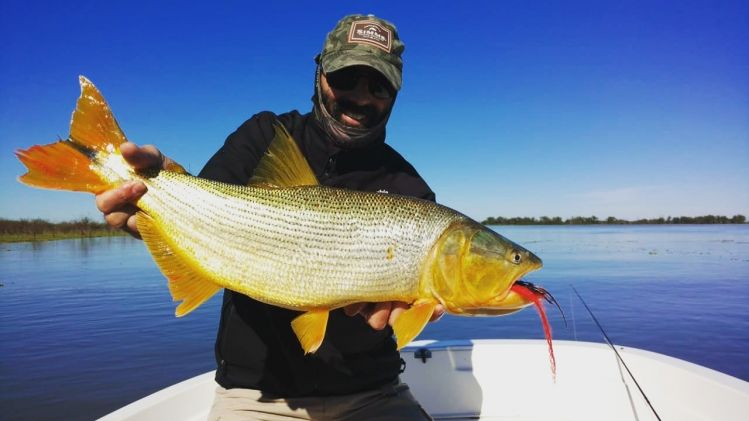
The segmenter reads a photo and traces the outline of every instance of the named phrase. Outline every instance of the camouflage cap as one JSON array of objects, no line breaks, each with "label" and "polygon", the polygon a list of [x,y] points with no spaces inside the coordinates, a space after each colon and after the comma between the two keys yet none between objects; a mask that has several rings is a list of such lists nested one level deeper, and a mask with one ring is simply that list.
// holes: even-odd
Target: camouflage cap
[{"label": "camouflage cap", "polygon": [[404,50],[404,45],[398,36],[395,26],[389,22],[371,15],[349,15],[340,20],[334,29],[327,36],[321,53],[319,57],[323,72],[328,73],[347,67],[357,65],[363,65],[371,67],[383,74],[390,82],[396,90],[400,90],[402,83],[402,73],[403,63],[401,57]]}]

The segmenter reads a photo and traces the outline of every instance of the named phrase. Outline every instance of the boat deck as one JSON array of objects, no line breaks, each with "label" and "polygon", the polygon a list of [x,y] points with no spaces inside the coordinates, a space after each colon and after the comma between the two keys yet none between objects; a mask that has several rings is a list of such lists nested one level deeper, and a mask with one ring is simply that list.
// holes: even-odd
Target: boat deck
[{"label": "boat deck", "polygon": [[[552,375],[546,342],[542,340],[476,340],[472,341],[415,341],[402,352],[407,365],[402,377],[428,412],[437,420],[512,420],[521,421],[554,420],[627,420],[648,421],[657,419],[641,393],[610,347],[605,344],[568,341],[554,341],[557,366],[556,377]],[[749,410],[749,383],[707,368],[657,353],[626,347],[616,347],[662,420],[737,420],[745,420]],[[212,371],[155,393],[106,416],[104,420],[205,420],[211,405],[215,386]]]}]

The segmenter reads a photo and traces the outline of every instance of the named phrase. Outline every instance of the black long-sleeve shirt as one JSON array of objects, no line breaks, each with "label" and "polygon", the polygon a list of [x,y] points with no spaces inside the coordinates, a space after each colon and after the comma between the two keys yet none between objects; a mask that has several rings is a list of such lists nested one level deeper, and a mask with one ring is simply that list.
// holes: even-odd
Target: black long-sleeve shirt
[{"label": "black long-sleeve shirt", "polygon": [[[377,332],[360,317],[348,317],[340,309],[331,312],[325,339],[316,353],[305,355],[289,323],[300,313],[261,303],[236,292],[225,290],[220,324],[215,347],[217,363],[216,381],[225,388],[244,388],[257,389],[274,396],[286,397],[347,394],[375,387],[395,379],[402,365],[389,327]],[[302,115],[296,111],[280,115],[264,112],[253,116],[228,137],[224,145],[209,161],[200,173],[200,177],[236,184],[246,184],[274,136],[273,122],[280,121],[294,138],[321,184],[356,190],[406,195],[434,201],[434,193],[408,162],[381,139],[361,148],[343,149],[336,147],[316,123],[312,114]]]}]

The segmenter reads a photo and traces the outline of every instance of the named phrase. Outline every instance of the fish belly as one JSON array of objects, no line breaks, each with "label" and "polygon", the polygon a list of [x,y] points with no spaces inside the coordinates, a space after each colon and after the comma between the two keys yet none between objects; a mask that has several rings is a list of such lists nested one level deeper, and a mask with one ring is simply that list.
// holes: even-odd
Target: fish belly
[{"label": "fish belly", "polygon": [[418,296],[420,275],[433,245],[445,229],[462,215],[427,201],[386,194],[358,192],[321,186],[285,188],[267,188],[230,185],[179,174],[163,172],[158,176],[146,181],[149,189],[138,205],[153,218],[173,245],[199,265],[202,271],[216,284],[270,304],[297,310],[340,307],[355,302],[412,301]]}]

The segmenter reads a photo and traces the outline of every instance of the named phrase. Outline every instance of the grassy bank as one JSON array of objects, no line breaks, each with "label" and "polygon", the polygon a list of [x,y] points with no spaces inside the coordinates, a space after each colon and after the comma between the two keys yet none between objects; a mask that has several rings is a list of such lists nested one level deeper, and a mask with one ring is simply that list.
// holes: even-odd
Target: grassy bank
[{"label": "grassy bank", "polygon": [[105,223],[95,222],[87,218],[67,222],[55,223],[39,219],[25,220],[9,220],[0,218],[0,242],[16,242],[43,241],[67,239],[126,235],[120,231],[109,228]]}]

